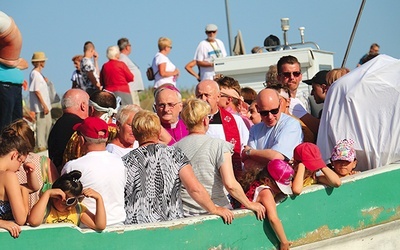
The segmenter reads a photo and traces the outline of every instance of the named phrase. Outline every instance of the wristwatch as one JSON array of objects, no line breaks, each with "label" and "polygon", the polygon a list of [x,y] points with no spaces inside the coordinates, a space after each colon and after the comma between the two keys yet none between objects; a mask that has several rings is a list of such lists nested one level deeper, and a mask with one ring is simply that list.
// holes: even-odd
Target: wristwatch
[{"label": "wristwatch", "polygon": [[251,148],[245,151],[246,156],[250,157],[250,152],[252,149]]}]

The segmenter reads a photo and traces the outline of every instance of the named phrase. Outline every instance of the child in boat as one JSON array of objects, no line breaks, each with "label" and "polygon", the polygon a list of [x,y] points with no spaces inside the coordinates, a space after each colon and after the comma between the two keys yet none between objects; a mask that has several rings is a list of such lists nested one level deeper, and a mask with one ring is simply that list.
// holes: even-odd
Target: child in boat
[{"label": "child in boat", "polygon": [[[22,137],[18,136],[17,131],[9,127],[5,127],[1,133],[0,140],[0,219],[0,228],[3,228],[9,231],[12,237],[17,238],[21,231],[20,226],[25,224],[29,210],[28,201],[29,190],[25,187],[19,184],[16,172],[25,161],[28,154],[32,149],[29,143],[25,141]],[[31,170],[27,170],[29,176],[32,172]]]},{"label": "child in boat", "polygon": [[[77,225],[81,222],[88,226],[90,228],[101,231],[106,227],[106,215],[103,200],[101,195],[95,191],[89,188],[84,190],[80,181],[81,172],[76,170],[63,175],[56,180],[53,185],[52,188],[44,192],[37,204],[34,205],[29,216],[28,221],[31,226],[38,226],[42,223],[71,223]],[[88,198],[92,198],[96,200],[96,214],[92,214],[84,205],[80,203],[85,197]]]},{"label": "child in boat", "polygon": [[333,187],[339,187],[341,183],[339,176],[332,170],[328,168],[322,158],[319,148],[313,143],[306,142],[298,145],[294,150],[293,168],[296,172],[292,185],[292,190],[295,195],[299,195],[302,191],[303,187],[318,183]]},{"label": "child in boat", "polygon": [[355,174],[360,172],[361,171],[356,171],[354,170],[356,166],[357,163],[355,150],[353,146],[355,142],[351,139],[344,139],[339,141],[338,141],[332,152],[331,157],[331,161],[334,171],[340,178],[346,176]]},{"label": "child in boat", "polygon": [[278,216],[276,206],[275,200],[280,197],[292,194],[291,185],[291,181],[295,172],[288,163],[279,159],[274,159],[269,162],[267,166],[262,169],[256,176],[254,180],[253,174],[246,173],[243,182],[244,183],[252,181],[246,194],[250,201],[259,202],[266,208],[267,217],[271,226],[280,242],[280,250],[289,249],[291,244],[286,237],[283,226]]}]

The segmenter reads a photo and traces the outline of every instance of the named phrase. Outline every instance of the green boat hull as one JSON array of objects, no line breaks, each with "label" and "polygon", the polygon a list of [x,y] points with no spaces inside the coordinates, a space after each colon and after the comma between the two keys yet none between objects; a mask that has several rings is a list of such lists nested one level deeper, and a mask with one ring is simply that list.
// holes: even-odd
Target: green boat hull
[{"label": "green boat hull", "polygon": [[[50,225],[43,225],[35,229],[25,225],[19,238],[13,239],[6,230],[0,230],[0,243],[2,249],[39,249],[49,247],[59,250],[64,249],[207,249],[275,249],[278,242],[267,221],[258,221],[252,212],[245,210],[237,210],[235,219],[231,225],[224,224],[218,216],[202,216],[161,223],[110,228],[101,233],[90,230],[84,230],[66,224]],[[278,206],[278,212],[284,226],[286,234],[289,240],[293,241],[293,246],[299,246],[341,235],[347,234],[388,222],[398,220],[400,216],[400,199],[398,194],[400,175],[400,164],[393,164],[388,166],[372,170],[356,175],[344,178],[342,186],[334,189],[318,185],[306,188],[300,196],[288,198]]]}]

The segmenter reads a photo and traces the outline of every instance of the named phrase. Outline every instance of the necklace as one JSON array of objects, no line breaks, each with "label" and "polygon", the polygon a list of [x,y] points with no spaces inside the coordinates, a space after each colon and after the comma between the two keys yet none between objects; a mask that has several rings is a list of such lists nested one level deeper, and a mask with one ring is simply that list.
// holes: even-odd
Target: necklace
[{"label": "necklace", "polygon": [[57,218],[52,221],[52,223],[70,223],[75,224],[72,220],[68,218],[71,213],[69,212],[68,212],[66,217],[64,218],[61,217],[56,208],[55,211],[56,212]]},{"label": "necklace", "polygon": [[155,144],[159,142],[155,141],[149,140],[150,141],[146,141],[139,144],[139,147],[148,145],[149,144]]}]

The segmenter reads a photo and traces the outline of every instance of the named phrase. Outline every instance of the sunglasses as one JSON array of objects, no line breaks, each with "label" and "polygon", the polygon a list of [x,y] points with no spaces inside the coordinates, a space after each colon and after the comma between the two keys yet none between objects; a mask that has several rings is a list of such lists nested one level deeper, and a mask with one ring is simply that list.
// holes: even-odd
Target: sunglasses
[{"label": "sunglasses", "polygon": [[269,112],[270,113],[273,115],[275,115],[279,113],[280,109],[280,105],[279,104],[278,108],[270,110],[259,111],[259,113],[260,115],[266,117],[264,116],[269,116]]},{"label": "sunglasses", "polygon": [[290,78],[293,74],[293,77],[298,77],[302,74],[301,73],[300,71],[297,71],[293,72],[283,72],[280,74],[286,78]]},{"label": "sunglasses", "polygon": [[66,198],[65,205],[68,206],[72,206],[76,204],[77,202],[81,202],[84,198],[86,196],[82,195],[80,195],[76,197],[71,197],[67,199]]},{"label": "sunglasses", "polygon": [[215,33],[217,32],[215,31],[207,31],[206,33],[208,34]]}]

